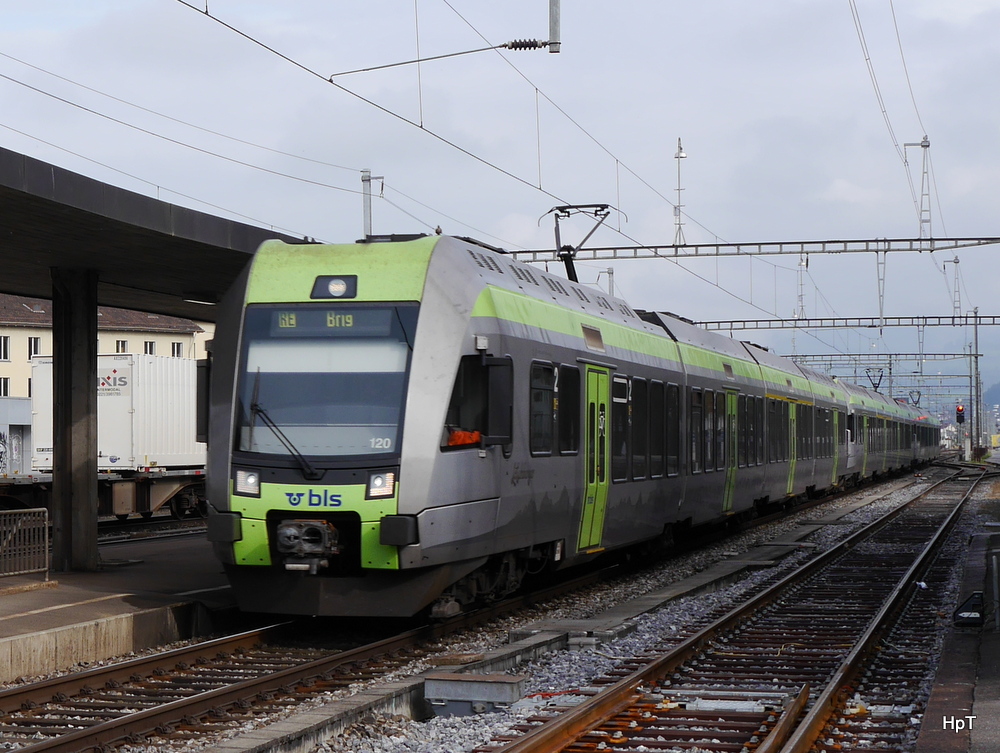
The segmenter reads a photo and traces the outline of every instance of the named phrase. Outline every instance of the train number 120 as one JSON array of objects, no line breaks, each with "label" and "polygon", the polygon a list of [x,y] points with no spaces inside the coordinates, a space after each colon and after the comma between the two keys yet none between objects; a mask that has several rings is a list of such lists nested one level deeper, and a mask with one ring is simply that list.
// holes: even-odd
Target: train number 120
[{"label": "train number 120", "polygon": [[370,439],[370,446],[374,449],[382,449],[386,450],[391,449],[392,441],[390,437],[376,437]]}]

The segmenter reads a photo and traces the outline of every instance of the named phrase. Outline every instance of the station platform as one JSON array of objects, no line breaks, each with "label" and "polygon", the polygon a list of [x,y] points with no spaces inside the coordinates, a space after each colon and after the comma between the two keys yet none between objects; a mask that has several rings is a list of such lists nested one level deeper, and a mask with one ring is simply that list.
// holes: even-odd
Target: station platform
[{"label": "station platform", "polygon": [[945,639],[934,685],[929,697],[914,751],[918,753],[994,753],[1000,750],[1000,605],[998,597],[1000,570],[997,565],[1000,560],[1000,482],[993,482],[989,500],[981,506],[979,530],[971,538],[956,606],[961,606],[974,592],[982,592],[986,600],[982,608],[983,623],[981,627],[952,627]]},{"label": "station platform", "polygon": [[225,575],[204,533],[168,538],[160,538],[99,545],[102,567],[98,572],[50,573],[48,582],[42,574],[0,577],[0,682],[41,675],[85,662],[90,663],[206,633],[235,623],[238,614]]}]

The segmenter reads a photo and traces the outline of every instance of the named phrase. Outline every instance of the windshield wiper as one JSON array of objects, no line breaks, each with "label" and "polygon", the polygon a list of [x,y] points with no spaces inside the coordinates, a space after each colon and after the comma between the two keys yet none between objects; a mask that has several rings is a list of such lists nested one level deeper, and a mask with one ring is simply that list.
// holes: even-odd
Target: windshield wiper
[{"label": "windshield wiper", "polygon": [[253,448],[252,437],[257,416],[259,416],[263,422],[275,435],[287,450],[297,461],[305,479],[310,480],[317,480],[323,477],[324,472],[313,467],[306,458],[295,446],[271,418],[263,406],[258,401],[260,377],[260,368],[256,372],[253,395],[250,406],[251,412],[249,434],[249,448]]}]

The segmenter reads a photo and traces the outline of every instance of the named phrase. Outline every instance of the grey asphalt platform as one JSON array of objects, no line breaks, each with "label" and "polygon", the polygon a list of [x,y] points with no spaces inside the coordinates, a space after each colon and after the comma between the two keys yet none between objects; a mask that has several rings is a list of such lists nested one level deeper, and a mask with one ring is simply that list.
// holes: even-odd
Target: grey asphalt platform
[{"label": "grey asphalt platform", "polygon": [[929,698],[914,753],[997,753],[1000,749],[1000,603],[1000,583],[995,562],[1000,562],[1000,482],[993,482],[991,498],[981,509],[982,525],[970,541],[957,608],[974,592],[979,591],[985,595],[984,622],[981,628],[954,627],[946,638],[933,689]]},{"label": "grey asphalt platform", "polygon": [[97,572],[51,573],[47,582],[42,574],[0,577],[0,683],[23,677],[33,677],[86,662],[90,663],[210,632],[217,622],[238,620],[235,604],[221,567],[203,533],[167,539],[150,539],[99,546],[103,569]]}]

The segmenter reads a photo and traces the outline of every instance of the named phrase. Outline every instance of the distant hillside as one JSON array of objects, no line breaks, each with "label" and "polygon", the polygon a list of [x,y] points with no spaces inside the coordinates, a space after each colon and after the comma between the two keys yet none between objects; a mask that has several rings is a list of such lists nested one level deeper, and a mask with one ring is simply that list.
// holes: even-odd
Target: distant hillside
[{"label": "distant hillside", "polygon": [[997,383],[985,390],[983,398],[983,403],[985,406],[985,410],[989,411],[992,407],[992,406],[1000,404],[1000,383]]}]

